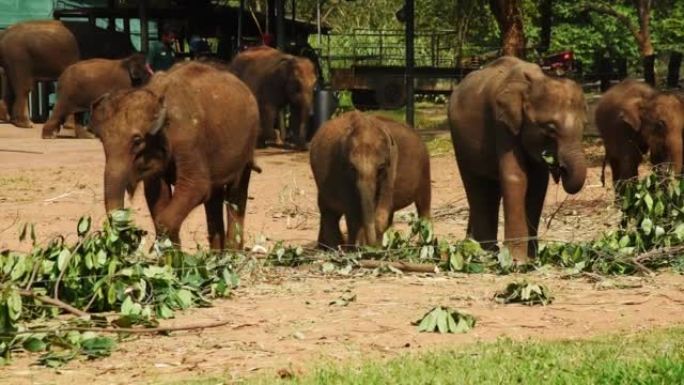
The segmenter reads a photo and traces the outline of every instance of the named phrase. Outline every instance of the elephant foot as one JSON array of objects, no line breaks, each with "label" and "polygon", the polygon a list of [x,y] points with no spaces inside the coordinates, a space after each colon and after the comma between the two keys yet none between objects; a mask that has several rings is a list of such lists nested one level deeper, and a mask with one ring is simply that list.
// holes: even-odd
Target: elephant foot
[{"label": "elephant foot", "polygon": [[53,139],[57,138],[57,131],[55,130],[46,130],[44,129],[41,134],[41,138],[44,139]]},{"label": "elephant foot", "polygon": [[75,127],[76,138],[83,139],[92,139],[96,138],[96,136],[85,128],[85,127],[78,125]]},{"label": "elephant foot", "polygon": [[33,126],[32,122],[28,119],[27,118],[23,119],[13,119],[12,118],[11,123],[17,127],[22,128],[32,128]]}]

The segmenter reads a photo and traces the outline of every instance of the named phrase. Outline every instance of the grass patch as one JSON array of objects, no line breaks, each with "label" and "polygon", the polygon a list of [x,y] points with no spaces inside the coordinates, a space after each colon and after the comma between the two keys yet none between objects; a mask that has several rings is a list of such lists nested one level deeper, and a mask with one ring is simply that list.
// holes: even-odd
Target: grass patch
[{"label": "grass patch", "polygon": [[450,137],[447,133],[446,135],[440,135],[436,136],[429,140],[425,142],[426,146],[431,157],[435,157],[448,155],[452,155],[454,151],[452,142]]},{"label": "grass patch", "polygon": [[[555,385],[566,384],[684,384],[684,328],[678,327],[669,329],[644,332],[634,335],[618,335],[578,341],[528,342],[514,342],[508,339],[502,339],[494,343],[480,343],[461,348],[408,355],[387,361],[376,361],[355,365],[337,366],[333,364],[322,366],[301,377],[284,380],[276,379],[275,373],[239,382],[246,385],[267,384],[297,384],[306,385],[321,384],[358,385],[391,384],[476,384],[480,385],[497,384]],[[197,380],[172,383],[178,385],[226,384],[230,382],[216,377],[210,380]]]}]

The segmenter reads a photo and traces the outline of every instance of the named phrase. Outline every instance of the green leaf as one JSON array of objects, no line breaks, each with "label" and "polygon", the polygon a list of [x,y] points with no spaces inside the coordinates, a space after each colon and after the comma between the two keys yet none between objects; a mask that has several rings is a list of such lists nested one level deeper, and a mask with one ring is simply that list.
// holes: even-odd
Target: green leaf
[{"label": "green leaf", "polygon": [[647,218],[645,218],[641,223],[641,228],[644,233],[644,234],[648,235],[652,232],[653,228],[653,223],[651,219]]},{"label": "green leaf", "polygon": [[177,291],[176,295],[178,299],[179,303],[179,306],[184,309],[190,307],[193,303],[193,295],[190,291],[183,289]]},{"label": "green leaf", "polygon": [[42,338],[32,337],[28,337],[24,342],[22,345],[24,349],[28,351],[33,353],[45,351],[47,347],[47,345],[43,340]]},{"label": "green leaf", "polygon": [[79,236],[82,237],[86,235],[90,229],[91,227],[91,218],[86,216],[80,218],[77,227],[77,231]]},{"label": "green leaf", "polygon": [[131,315],[135,313],[133,313],[134,303],[130,296],[126,296],[126,297],[121,306],[121,308],[120,312],[124,315]]},{"label": "green leaf", "polygon": [[647,192],[643,199],[649,212],[651,212],[653,209],[653,205],[654,203],[652,198],[650,194],[648,193]]},{"label": "green leaf", "polygon": [[442,334],[448,333],[449,331],[448,326],[448,322],[447,318],[450,317],[449,313],[445,310],[439,308],[436,316],[437,318],[437,327],[438,331]]},{"label": "green leaf", "polygon": [[65,270],[70,259],[71,255],[70,251],[66,248],[63,248],[58,257],[58,261],[57,265],[60,272]]}]

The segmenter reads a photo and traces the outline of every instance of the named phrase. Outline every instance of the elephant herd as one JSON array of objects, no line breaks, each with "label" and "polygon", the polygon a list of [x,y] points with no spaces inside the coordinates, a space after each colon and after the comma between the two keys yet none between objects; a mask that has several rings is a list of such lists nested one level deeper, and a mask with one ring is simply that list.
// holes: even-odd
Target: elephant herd
[{"label": "elephant herd", "polygon": [[[73,53],[53,68],[32,66],[31,79],[58,75],[59,98],[53,114],[42,130],[45,138],[54,137],[68,114],[91,110],[90,131],[100,139],[105,153],[104,194],[106,210],[123,208],[125,192],[132,194],[140,182],[157,232],[180,244],[180,225],[195,207],[205,206],[209,243],[212,249],[241,248],[244,242],[244,221],[251,171],[261,172],[254,159],[255,147],[280,138],[273,130],[278,112],[288,104],[295,143],[305,146],[307,117],[311,114],[316,76],[312,62],[264,46],[242,52],[230,63],[193,61],[178,63],[166,72],[149,73],[142,55],[130,52],[119,58],[80,60],[87,58],[73,38],[77,30],[53,21],[32,23],[46,31],[52,29],[56,45],[61,30],[71,34],[60,39],[74,45]],[[536,255],[538,227],[550,176],[570,194],[578,193],[585,183],[587,167],[581,144],[588,113],[582,88],[574,81],[545,74],[539,66],[507,55],[466,76],[452,92],[447,112],[456,159],[470,209],[467,233],[487,249],[496,249],[500,201],[504,201],[504,243],[516,261],[523,262]],[[413,129],[389,119],[353,111],[339,115],[318,128],[310,143],[310,163],[317,189],[320,214],[319,247],[332,249],[376,244],[393,221],[395,211],[415,203],[420,218],[430,218],[431,193],[430,160],[427,148]],[[684,98],[679,94],[655,90],[639,81],[627,80],[606,92],[597,106],[595,116],[615,183],[635,176],[643,154],[650,153],[652,164],[668,163],[677,174],[683,169]],[[0,38],[0,63],[8,76],[10,90],[5,94],[11,122],[26,127],[24,81],[17,77],[17,59],[40,56],[38,42],[20,45],[19,33],[27,30],[11,26]],[[347,237],[340,231],[340,218],[345,217]]]}]

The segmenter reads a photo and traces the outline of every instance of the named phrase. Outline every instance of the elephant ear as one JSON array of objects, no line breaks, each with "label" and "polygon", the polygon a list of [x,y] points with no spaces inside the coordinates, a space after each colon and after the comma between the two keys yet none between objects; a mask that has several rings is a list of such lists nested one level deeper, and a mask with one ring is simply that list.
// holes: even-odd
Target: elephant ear
[{"label": "elephant ear", "polygon": [[641,126],[641,112],[644,105],[644,101],[641,97],[631,98],[632,99],[627,100],[620,110],[618,115],[620,120],[623,122],[636,132],[640,130]]},{"label": "elephant ear", "polygon": [[149,135],[156,135],[163,132],[163,130],[166,126],[167,120],[167,108],[165,98],[161,95],[158,102],[159,108],[155,116],[155,119],[152,124],[148,132]]},{"label": "elephant ear", "polygon": [[150,76],[146,63],[146,60],[144,56],[139,54],[136,54],[124,60],[123,64],[127,71],[129,75],[131,82],[132,86],[137,87],[147,82]]},{"label": "elephant ear", "polygon": [[111,107],[108,103],[111,95],[110,93],[105,93],[92,102],[90,106],[90,112],[92,117],[89,124],[89,128],[96,136],[101,138],[101,132],[100,128],[99,121],[108,119],[112,115]]},{"label": "elephant ear", "polygon": [[507,127],[515,135],[519,134],[523,123],[525,110],[525,98],[531,84],[531,78],[526,72],[521,79],[517,79],[506,82],[496,96],[495,101],[495,119]]}]

